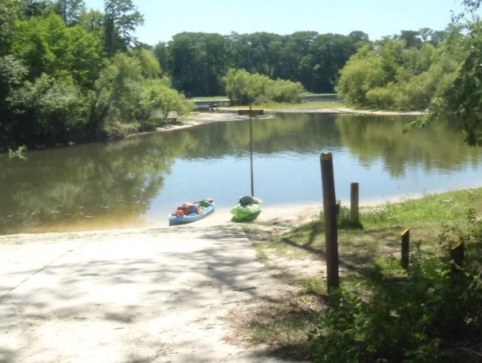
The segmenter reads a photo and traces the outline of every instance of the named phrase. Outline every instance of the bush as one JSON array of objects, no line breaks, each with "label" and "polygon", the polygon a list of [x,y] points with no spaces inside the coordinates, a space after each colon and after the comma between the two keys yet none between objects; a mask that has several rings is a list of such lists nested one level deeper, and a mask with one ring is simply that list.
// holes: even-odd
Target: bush
[{"label": "bush", "polygon": [[294,82],[283,80],[272,80],[265,76],[256,73],[252,74],[242,69],[230,69],[223,79],[225,86],[225,91],[230,100],[231,104],[236,105],[247,105],[251,103],[278,102],[284,102],[291,103],[300,102],[302,95],[305,91],[302,85],[298,82]]},{"label": "bush", "polygon": [[[409,271],[405,273],[394,258],[379,260],[373,269],[365,271],[363,279],[345,281],[337,292],[330,297],[330,307],[320,319],[310,339],[313,349],[313,362],[480,362],[480,344],[482,336],[482,288],[480,264],[482,260],[482,223],[475,220],[473,212],[469,212],[467,228],[445,226],[440,238],[443,257],[425,254],[419,247],[412,257]],[[445,252],[456,241],[464,241],[466,248],[466,260],[463,266],[455,266]]]}]

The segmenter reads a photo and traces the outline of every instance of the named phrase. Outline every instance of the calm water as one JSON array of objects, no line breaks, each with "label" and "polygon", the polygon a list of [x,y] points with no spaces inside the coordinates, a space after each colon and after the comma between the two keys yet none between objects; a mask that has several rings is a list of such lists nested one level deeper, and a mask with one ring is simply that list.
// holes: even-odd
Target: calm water
[{"label": "calm water", "polygon": [[[30,231],[49,231],[149,224],[167,224],[167,214],[181,202],[209,197],[215,198],[219,213],[227,213],[241,195],[250,194],[249,120],[214,124],[129,139],[118,143],[85,145],[53,150],[26,152],[26,161],[0,156],[0,234]],[[266,206],[280,206],[290,204],[322,204],[320,154],[327,151],[333,153],[337,198],[345,202],[349,201],[350,182],[360,182],[361,204],[461,188],[482,186],[482,149],[467,147],[451,126],[441,124],[403,134],[404,126],[414,118],[403,117],[309,114],[295,114],[254,120],[254,193],[263,199]]]}]

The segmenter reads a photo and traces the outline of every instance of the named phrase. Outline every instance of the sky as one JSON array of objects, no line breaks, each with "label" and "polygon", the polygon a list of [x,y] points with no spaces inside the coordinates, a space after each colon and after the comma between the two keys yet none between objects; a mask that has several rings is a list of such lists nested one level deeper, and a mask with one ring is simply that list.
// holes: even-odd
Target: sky
[{"label": "sky", "polygon": [[[461,0],[283,0],[133,0],[137,9],[144,17],[144,24],[137,29],[135,35],[142,42],[152,45],[170,41],[175,34],[186,32],[216,33],[227,36],[233,32],[241,34],[260,32],[266,32],[285,35],[300,31],[314,31],[320,34],[332,33],[346,35],[353,31],[362,31],[368,34],[370,40],[377,40],[383,37],[398,34],[403,30],[418,30],[422,28],[429,28],[433,30],[444,30],[450,22],[452,12],[459,13],[462,9]],[[87,8],[103,11],[104,0],[85,0]]]}]

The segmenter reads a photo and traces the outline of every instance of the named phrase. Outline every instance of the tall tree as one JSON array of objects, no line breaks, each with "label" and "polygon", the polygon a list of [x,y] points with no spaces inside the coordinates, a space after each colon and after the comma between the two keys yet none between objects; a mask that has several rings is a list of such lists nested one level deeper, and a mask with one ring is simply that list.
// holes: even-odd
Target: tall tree
[{"label": "tall tree", "polygon": [[375,51],[372,45],[366,45],[359,50],[354,56],[352,56],[340,73],[340,79],[337,87],[337,91],[348,104],[359,106],[365,106],[367,102],[367,94],[371,89],[382,86],[386,83],[386,74],[383,68],[383,60]]},{"label": "tall tree", "polygon": [[416,48],[420,48],[423,43],[422,42],[421,35],[419,31],[403,30],[402,30],[400,35],[396,38],[398,38],[405,41],[405,44],[407,48],[416,47]]},{"label": "tall tree", "polygon": [[310,51],[312,62],[307,67],[305,71],[306,75],[302,82],[306,88],[313,92],[333,92],[335,86],[339,77],[339,70],[341,70],[351,56],[356,52],[357,48],[366,43],[362,39],[361,34],[352,36],[347,36],[336,34],[323,34],[316,37],[313,42]]},{"label": "tall tree", "polygon": [[153,51],[160,65],[162,70],[167,70],[168,54],[168,47],[167,43],[163,42],[160,42],[154,46]]},{"label": "tall tree", "polygon": [[71,25],[78,23],[81,16],[85,11],[85,4],[84,0],[57,0],[56,4],[58,9],[58,11],[61,16],[66,24]]},{"label": "tall tree", "polygon": [[68,27],[58,15],[52,13],[45,17],[36,17],[18,22],[12,45],[12,53],[28,67],[30,80],[37,78],[43,73],[54,76],[71,75],[83,85],[88,85],[97,75],[99,64],[100,44],[97,38],[79,26]]},{"label": "tall tree", "polygon": [[143,16],[137,9],[132,0],[105,0],[105,26],[105,47],[108,54],[112,55],[119,51],[125,51],[138,42],[134,35],[134,31],[138,26],[143,24],[144,20]]},{"label": "tall tree", "polygon": [[175,111],[181,114],[190,109],[186,104],[184,97],[172,89],[168,80],[159,78],[160,67],[153,53],[142,49],[125,53],[118,53],[106,63],[95,83],[91,99],[89,122],[88,127],[91,132],[102,134],[108,128],[114,129],[117,124],[139,122],[143,129],[155,126],[155,115],[162,122],[167,118],[170,111]]},{"label": "tall tree", "polygon": [[8,100],[21,85],[23,82],[28,71],[21,61],[20,61],[11,55],[0,57],[0,150],[6,150],[9,142],[13,141],[12,133],[13,129],[13,111],[10,106],[10,102]]},{"label": "tall tree", "polygon": [[174,86],[177,90],[181,90],[190,96],[213,95],[218,95],[222,93],[221,77],[227,72],[228,64],[228,50],[226,37],[217,34],[203,33],[181,33],[174,36],[172,41],[169,44],[168,65]]},{"label": "tall tree", "polygon": [[25,4],[18,0],[0,0],[0,56],[8,54],[10,49],[11,41],[14,34],[15,26],[16,22],[22,18],[25,13]]},{"label": "tall tree", "polygon": [[435,119],[441,116],[445,117],[450,116],[454,117],[460,121],[460,125],[466,134],[466,142],[470,145],[482,146],[482,100],[481,96],[482,82],[482,69],[481,65],[482,53],[482,23],[472,28],[470,35],[470,50],[461,67],[455,80],[442,97],[434,100],[431,105],[430,110],[429,120]]},{"label": "tall tree", "polygon": [[55,7],[57,6],[50,0],[20,0],[20,2],[23,2],[25,6],[25,16],[29,18],[34,17],[47,15],[49,13],[56,10]]}]

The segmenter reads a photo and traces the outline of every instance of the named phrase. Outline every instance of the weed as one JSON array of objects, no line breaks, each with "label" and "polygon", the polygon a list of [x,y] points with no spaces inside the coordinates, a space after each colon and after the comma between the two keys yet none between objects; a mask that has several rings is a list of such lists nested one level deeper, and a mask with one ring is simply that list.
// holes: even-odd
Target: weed
[{"label": "weed", "polygon": [[[425,254],[420,245],[413,254],[409,272],[405,275],[393,258],[381,257],[371,269],[367,269],[360,278],[358,284],[343,283],[338,291],[330,296],[330,304],[325,314],[320,315],[317,326],[310,337],[314,362],[456,362],[477,361],[481,356],[477,351],[482,335],[482,284],[480,280],[480,254],[475,254],[473,260],[467,261],[455,277],[450,260],[430,253]],[[441,245],[445,246],[449,236],[460,240],[471,241],[470,250],[475,247],[480,253],[480,227],[463,229],[458,226],[446,227],[441,235]],[[469,228],[474,224],[473,212],[468,213]]]},{"label": "weed", "polygon": [[[273,314],[271,323],[255,330],[259,341],[281,347],[272,351],[284,356],[303,357],[318,362],[481,362],[482,356],[482,222],[476,216],[482,212],[482,188],[426,196],[420,199],[387,204],[361,209],[361,226],[351,226],[347,209],[340,208],[339,232],[340,265],[343,269],[340,288],[327,299],[323,276],[290,272],[284,279],[300,288],[296,294],[283,298],[284,305],[271,305],[269,311]],[[324,228],[322,215],[310,222],[287,231],[278,236],[271,234],[268,243],[262,243],[266,260],[272,264],[283,259],[322,259],[324,248]],[[409,227],[413,240],[408,271],[401,268],[399,256],[400,232]],[[317,311],[301,320],[304,326],[290,324],[290,318],[302,305],[306,309],[318,302]],[[461,242],[465,245],[463,264],[455,266],[449,252],[452,247]],[[293,330],[290,334],[282,329]]]}]

